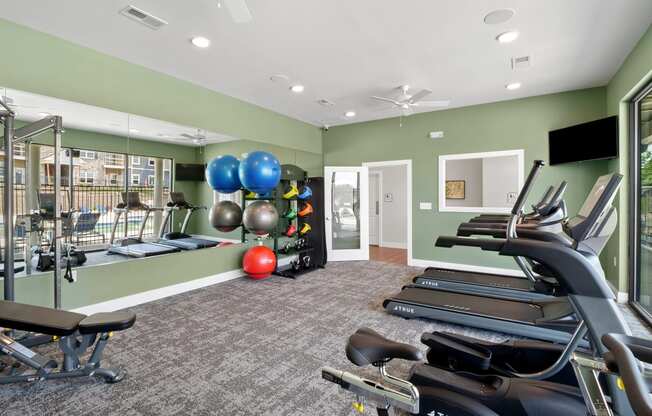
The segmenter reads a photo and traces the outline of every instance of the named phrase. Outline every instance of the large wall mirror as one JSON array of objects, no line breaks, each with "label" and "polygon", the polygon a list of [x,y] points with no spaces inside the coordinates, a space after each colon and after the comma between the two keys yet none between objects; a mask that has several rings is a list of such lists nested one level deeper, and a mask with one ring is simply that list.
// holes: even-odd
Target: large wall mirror
[{"label": "large wall mirror", "polygon": [[524,170],[524,150],[514,150],[446,155],[439,155],[439,212],[476,212],[483,213],[488,212],[505,213],[509,212],[513,205],[523,184]]},{"label": "large wall mirror", "polygon": [[[107,254],[115,222],[114,244],[120,244],[121,240],[140,236],[144,242],[156,242],[163,232],[178,231],[188,211],[163,210],[170,200],[172,192],[183,192],[186,200],[194,206],[210,205],[211,201],[201,200],[200,187],[209,185],[196,179],[192,182],[175,176],[175,167],[178,163],[198,165],[202,158],[197,156],[212,145],[235,141],[233,137],[197,128],[8,88],[0,87],[0,97],[16,114],[16,128],[53,115],[62,117],[64,130],[59,157],[61,165],[61,208],[70,218],[63,223],[65,243],[85,253],[87,258],[84,267],[126,260],[135,257]],[[28,142],[15,144],[13,162],[13,178],[5,178],[4,171],[5,158],[4,149],[0,149],[0,191],[10,183],[13,187],[15,234],[14,238],[15,258],[26,267],[17,276],[38,272],[39,266],[38,250],[47,252],[52,244],[54,222],[45,220],[36,225],[19,222],[42,209],[54,191],[54,149],[51,137],[44,134]],[[139,195],[140,202],[155,209],[148,214],[139,208],[119,215],[117,208],[123,201],[123,192],[133,192]],[[0,193],[0,219],[4,210],[3,192]],[[207,216],[207,211],[199,208],[193,216]],[[0,232],[0,246],[5,247],[4,234]],[[195,229],[187,229],[189,234],[198,234]],[[170,220],[164,221],[168,212]]]}]

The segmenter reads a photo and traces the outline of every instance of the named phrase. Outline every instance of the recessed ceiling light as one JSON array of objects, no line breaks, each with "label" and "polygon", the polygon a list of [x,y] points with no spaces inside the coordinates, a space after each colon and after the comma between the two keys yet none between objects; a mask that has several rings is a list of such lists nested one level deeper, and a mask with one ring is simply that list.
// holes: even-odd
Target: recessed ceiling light
[{"label": "recessed ceiling light", "polygon": [[344,115],[346,116],[344,117],[351,118],[356,116],[356,112],[354,111],[347,111]]},{"label": "recessed ceiling light", "polygon": [[519,82],[513,82],[506,85],[505,88],[509,90],[515,90],[520,88],[521,87],[521,83]]},{"label": "recessed ceiling light", "polygon": [[487,24],[492,25],[504,23],[511,19],[515,15],[515,11],[511,9],[497,9],[487,14],[484,18],[484,23]]},{"label": "recessed ceiling light", "polygon": [[496,38],[496,40],[500,43],[508,43],[512,42],[518,38],[519,36],[519,32],[515,31],[510,31],[499,34]]},{"label": "recessed ceiling light", "polygon": [[132,133],[137,133],[141,132],[139,130],[134,128],[130,128],[129,131]]},{"label": "recessed ceiling light", "polygon": [[305,88],[303,85],[298,84],[290,87],[290,90],[295,93],[301,93],[303,92]]},{"label": "recessed ceiling light", "polygon": [[39,112],[39,114],[38,112],[39,116],[43,117],[47,117],[51,116],[51,114],[46,112]]},{"label": "recessed ceiling light", "polygon": [[195,46],[199,48],[206,48],[211,45],[210,44],[210,40],[204,37],[198,36],[199,37],[194,37],[191,39],[191,43]]}]

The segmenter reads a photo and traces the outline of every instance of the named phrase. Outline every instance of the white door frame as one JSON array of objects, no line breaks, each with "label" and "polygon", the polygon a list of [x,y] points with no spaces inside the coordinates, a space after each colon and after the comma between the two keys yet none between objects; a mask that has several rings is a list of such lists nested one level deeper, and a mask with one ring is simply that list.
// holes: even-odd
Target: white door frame
[{"label": "white door frame", "polygon": [[[368,188],[368,168],[364,166],[324,166],[324,173],[325,184],[324,189],[324,204],[326,217],[325,220],[326,245],[329,260],[336,261],[344,261],[369,260],[369,210],[368,205],[369,201]],[[332,207],[331,203],[332,193],[330,178],[330,173],[335,172],[348,172],[354,172],[359,174],[360,182],[359,194],[358,196],[360,205],[359,210],[360,222],[360,249],[343,249],[333,250],[332,243]]]},{"label": "white door frame", "polygon": [[[378,217],[378,247],[382,246],[383,239],[382,236],[382,217],[383,203],[382,205],[383,197],[383,189],[382,187],[383,175],[382,171],[378,171],[374,172],[369,171],[369,176],[374,175],[378,176],[378,196],[379,200]],[[371,227],[368,228],[371,230]]]},{"label": "white door frame", "polygon": [[[409,263],[412,258],[412,212],[412,159],[407,159],[405,160],[395,160],[371,162],[366,162],[362,163],[362,166],[366,166],[368,169],[375,168],[393,166],[406,166],[407,173],[406,178],[406,191],[407,233],[407,258]],[[381,244],[383,240],[379,238]],[[381,198],[383,197],[381,193]]]}]

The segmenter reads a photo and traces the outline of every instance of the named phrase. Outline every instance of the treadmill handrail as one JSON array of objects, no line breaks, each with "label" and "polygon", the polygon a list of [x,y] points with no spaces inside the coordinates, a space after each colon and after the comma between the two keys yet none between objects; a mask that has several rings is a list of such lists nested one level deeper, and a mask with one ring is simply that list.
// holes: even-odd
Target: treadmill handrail
[{"label": "treadmill handrail", "polygon": [[546,163],[542,160],[536,160],[533,162],[533,166],[519,194],[511,212],[515,216],[521,213],[527,199],[529,193],[540,170]]},{"label": "treadmill handrail", "polygon": [[[514,257],[524,257],[546,266],[554,275],[566,293],[586,297],[592,297],[615,300],[615,295],[607,284],[603,272],[593,264],[599,262],[597,256],[586,253],[580,253],[572,247],[568,247],[552,242],[521,238],[504,240],[499,254]],[[602,275],[598,277],[593,276],[598,273]]]},{"label": "treadmill handrail", "polygon": [[435,246],[449,248],[455,246],[477,247],[487,251],[501,251],[507,239],[483,239],[467,237],[447,236],[439,236],[435,242]]}]

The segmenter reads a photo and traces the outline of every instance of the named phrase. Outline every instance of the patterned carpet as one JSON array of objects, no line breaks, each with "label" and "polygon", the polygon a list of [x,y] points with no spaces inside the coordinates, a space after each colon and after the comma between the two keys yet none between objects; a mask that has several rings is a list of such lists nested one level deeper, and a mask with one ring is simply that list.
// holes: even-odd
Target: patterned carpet
[{"label": "patterned carpet", "polygon": [[[122,382],[113,386],[85,378],[29,385],[17,384],[0,387],[0,414],[5,415],[223,415],[351,415],[351,397],[320,378],[320,368],[325,365],[343,369],[355,368],[344,358],[345,339],[360,326],[369,326],[394,339],[418,345],[421,332],[442,329],[496,340],[503,339],[500,334],[417,320],[407,320],[386,314],[382,307],[382,299],[398,291],[420,269],[380,262],[329,263],[328,268],[303,276],[297,281],[276,277],[257,282],[242,278],[132,308],[139,316],[134,328],[116,335],[106,350],[106,364],[126,367],[130,375]],[[407,371],[406,364],[391,363],[397,373]]]}]

